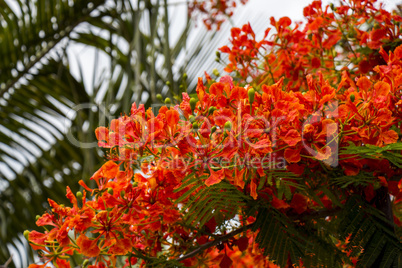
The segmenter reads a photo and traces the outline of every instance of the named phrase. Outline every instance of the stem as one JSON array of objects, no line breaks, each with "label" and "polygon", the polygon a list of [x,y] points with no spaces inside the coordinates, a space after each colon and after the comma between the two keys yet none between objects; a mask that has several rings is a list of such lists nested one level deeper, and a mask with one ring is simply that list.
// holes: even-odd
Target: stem
[{"label": "stem", "polygon": [[4,267],[7,268],[8,266],[12,261],[13,254],[12,256],[12,253],[8,260],[3,264],[5,265],[0,265],[0,267]]}]

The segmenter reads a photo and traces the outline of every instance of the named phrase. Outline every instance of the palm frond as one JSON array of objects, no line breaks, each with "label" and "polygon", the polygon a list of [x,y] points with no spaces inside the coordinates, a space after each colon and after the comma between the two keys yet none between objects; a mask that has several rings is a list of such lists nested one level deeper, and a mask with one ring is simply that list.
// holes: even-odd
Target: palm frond
[{"label": "palm frond", "polygon": [[0,51],[0,56],[2,60],[0,63],[0,97],[11,89],[26,75],[31,73],[34,66],[48,56],[51,51],[65,38],[69,36],[75,28],[83,22],[91,19],[91,13],[100,6],[105,3],[105,0],[98,0],[88,1],[84,0],[74,1],[73,6],[69,0],[55,1],[48,1],[44,0],[32,1],[25,1],[19,0],[17,5],[10,6],[6,1],[2,1],[0,5],[0,38],[1,42]]}]

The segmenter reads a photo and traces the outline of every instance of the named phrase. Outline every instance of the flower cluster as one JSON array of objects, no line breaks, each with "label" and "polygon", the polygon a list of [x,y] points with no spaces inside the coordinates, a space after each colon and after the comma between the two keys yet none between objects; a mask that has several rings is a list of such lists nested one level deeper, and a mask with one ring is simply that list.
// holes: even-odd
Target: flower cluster
[{"label": "flower cluster", "polygon": [[[304,8],[304,15],[307,22],[304,26],[297,22],[293,28],[291,18],[285,17],[278,20],[271,18],[271,27],[266,29],[266,33],[261,41],[257,41],[249,25],[245,25],[242,29],[238,28],[232,29],[231,45],[220,48],[221,52],[229,55],[229,62],[225,70],[237,73],[244,82],[249,77],[252,85],[256,86],[262,83],[274,83],[284,76],[287,89],[298,91],[307,89],[306,75],[321,71],[333,86],[339,82],[343,69],[353,76],[368,74],[374,75],[373,68],[378,65],[386,64],[380,53],[381,46],[386,52],[392,51],[401,44],[401,29],[400,25],[402,18],[398,13],[392,14],[383,9],[382,4],[376,5],[376,1],[348,0],[337,8],[333,4],[323,7],[321,1],[314,1],[308,6]],[[269,31],[274,32],[270,39],[266,40]]]},{"label": "flower cluster", "polygon": [[[67,196],[71,203],[69,207],[49,200],[51,210],[38,217],[36,224],[45,228],[44,232],[32,231],[26,233],[31,246],[40,253],[44,264],[34,264],[29,267],[45,267],[50,263],[63,267],[70,267],[69,257],[75,254],[82,255],[89,267],[130,266],[134,264],[156,266],[169,262],[190,267],[236,266],[243,267],[277,267],[264,256],[255,239],[255,233],[248,229],[259,214],[252,206],[265,205],[285,215],[301,216],[336,207],[359,189],[333,183],[330,172],[348,178],[364,173],[373,176],[372,183],[363,184],[362,190],[367,201],[372,201],[377,187],[387,187],[395,205],[402,201],[402,188],[401,171],[394,162],[376,155],[370,158],[363,158],[350,148],[370,146],[392,153],[392,146],[400,144],[399,135],[402,131],[402,46],[390,47],[399,42],[399,17],[375,8],[370,1],[355,1],[344,7],[322,9],[318,0],[303,10],[309,22],[302,32],[299,24],[292,30],[290,19],[270,20],[277,31],[272,40],[257,42],[249,24],[232,30],[232,48],[224,47],[221,52],[230,53],[228,70],[237,70],[243,79],[252,75],[253,83],[244,86],[235,83],[230,76],[222,76],[219,82],[210,80],[206,86],[199,77],[195,96],[191,98],[187,93],[183,93],[181,102],[170,106],[163,106],[157,111],[133,104],[130,114],[111,121],[108,127],[96,128],[98,143],[106,152],[108,160],[91,178],[91,183],[80,181],[83,191],[73,194],[67,186]],[[201,199],[205,189],[214,189],[224,197],[229,186],[248,202],[239,201],[234,212],[218,206],[213,212],[213,216],[204,221],[189,213],[189,204]],[[361,63],[370,52],[380,55],[373,70],[363,71]],[[386,30],[380,33],[374,28],[364,34],[357,26],[364,24],[369,15],[375,25],[379,23]],[[257,59],[265,45],[272,49],[262,57],[266,62],[262,71]],[[352,65],[343,70],[336,70],[336,60],[349,61]],[[237,222],[240,231],[230,235],[227,224]],[[339,196],[335,199],[325,191],[328,186]],[[343,51],[335,51],[334,44],[339,44]],[[192,253],[197,248],[203,248],[203,252]],[[395,217],[395,224],[401,224],[400,218]],[[300,259],[295,265],[303,266]]]},{"label": "flower cluster", "polygon": [[[364,76],[352,83],[345,76],[338,89],[331,87],[321,74],[316,80],[311,76],[307,77],[309,88],[306,92],[283,91],[283,79],[272,85],[263,85],[257,93],[254,89],[236,86],[226,77],[206,88],[200,79],[197,89],[198,101],[191,99],[184,92],[182,104],[171,107],[163,106],[155,117],[151,109],[145,110],[141,104],[138,109],[134,103],[130,114],[111,121],[110,128],[100,127],[96,131],[100,146],[108,149],[108,161],[90,178],[96,182],[95,188],[91,188],[81,181],[84,191],[75,197],[67,187],[67,195],[73,207],[66,207],[49,200],[52,210],[37,219],[37,226],[52,226],[51,230],[44,233],[33,231],[29,233],[29,239],[34,249],[41,250],[48,261],[63,261],[63,257],[77,252],[88,257],[96,257],[96,267],[102,267],[101,263],[115,265],[117,255],[129,255],[145,259],[166,251],[167,256],[176,257],[193,246],[190,242],[202,235],[184,225],[182,212],[174,201],[185,192],[175,191],[189,174],[194,174],[202,180],[205,187],[227,181],[257,200],[268,202],[275,208],[286,211],[292,210],[299,214],[322,208],[319,204],[300,193],[293,187],[289,198],[278,198],[277,187],[265,179],[276,169],[271,166],[264,166],[264,161],[242,162],[244,156],[260,159],[269,154],[269,161],[284,159],[287,165],[285,170],[303,176],[310,172],[323,172],[322,161],[329,167],[338,160],[346,175],[355,175],[363,170],[379,173],[378,181],[387,186],[389,182],[383,178],[391,178],[395,173],[391,163],[383,161],[379,164],[348,155],[338,157],[338,149],[353,144],[372,144],[380,147],[398,142],[397,127],[401,127],[402,45],[388,55],[384,54],[387,65],[377,67],[381,80],[373,81]],[[331,207],[332,203],[323,195],[324,206]],[[400,196],[398,187],[394,185],[395,196]],[[348,83],[347,90],[342,90],[344,83]],[[212,236],[202,236],[207,241]],[[225,159],[225,166],[218,162]],[[186,264],[195,265],[190,259]],[[127,263],[137,261],[130,258]],[[88,200],[89,192],[92,198]]]},{"label": "flower cluster", "polygon": [[[238,5],[239,1],[235,0],[195,0],[189,4],[189,12],[191,16],[195,16],[201,18],[204,24],[209,31],[216,27],[217,30],[219,30],[223,22],[228,18],[232,16],[233,12],[237,5]],[[242,5],[246,4],[248,0],[239,0]]]}]

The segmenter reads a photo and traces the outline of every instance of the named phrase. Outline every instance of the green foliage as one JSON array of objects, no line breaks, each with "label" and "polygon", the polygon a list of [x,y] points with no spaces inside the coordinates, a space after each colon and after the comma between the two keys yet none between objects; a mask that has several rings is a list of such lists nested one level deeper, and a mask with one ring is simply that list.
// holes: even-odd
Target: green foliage
[{"label": "green foliage", "polygon": [[399,240],[396,236],[392,226],[382,213],[367,203],[359,196],[356,195],[349,198],[340,216],[339,227],[338,231],[341,239],[344,240],[349,237],[346,250],[350,251],[350,255],[359,257],[358,267],[372,267],[378,256],[382,256],[381,263],[376,263],[375,267],[400,267],[402,263],[399,260],[402,253],[402,246]]},{"label": "green foliage", "polygon": [[360,173],[354,176],[343,176],[332,178],[331,179],[331,183],[332,185],[336,185],[341,188],[346,188],[350,186],[358,186],[356,187],[362,186],[366,186],[371,183],[372,183],[379,180],[371,174],[366,172],[360,172]]},{"label": "green foliage", "polygon": [[[336,205],[335,209],[305,215],[287,214],[270,207],[265,207],[252,201],[234,186],[224,181],[209,187],[202,185],[207,176],[198,177],[192,173],[183,180],[183,185],[176,191],[182,191],[187,189],[179,199],[178,203],[185,201],[186,205],[181,208],[186,211],[187,224],[198,223],[200,229],[211,217],[230,219],[239,209],[240,205],[248,204],[248,216],[258,212],[256,221],[253,225],[252,231],[258,231],[256,241],[267,257],[283,268],[290,258],[291,262],[297,264],[301,259],[306,267],[343,267],[344,263],[351,263],[346,253],[347,251],[351,257],[358,257],[360,267],[373,267],[373,262],[380,267],[399,267],[398,257],[401,253],[401,245],[390,224],[378,210],[358,196],[351,196],[345,204],[341,204],[337,196],[338,192],[331,186],[321,186],[322,194],[327,196]],[[374,179],[363,172],[360,176],[343,176],[336,178],[331,178],[332,182],[341,188],[351,186],[367,185]],[[335,245],[339,242],[345,243],[346,247],[344,253]],[[298,178],[288,174],[280,172],[272,177],[276,178],[278,174],[284,177]],[[273,178],[267,177],[264,183],[273,184]],[[310,196],[315,200],[323,206],[320,200],[320,196]],[[234,214],[221,215],[221,211],[232,211]],[[284,183],[278,185],[278,191],[286,186],[286,180]],[[335,217],[329,222],[324,219],[328,216]],[[377,257],[381,254],[383,256],[379,263]],[[308,188],[302,188],[308,192]],[[221,220],[218,225],[225,221]],[[282,190],[284,196],[286,191]]]},{"label": "green foliage", "polygon": [[[8,180],[5,173],[1,175],[0,180],[8,186],[0,191],[0,239],[2,243],[0,263],[4,263],[10,256],[6,247],[6,243],[10,243],[18,249],[18,244],[23,245],[16,236],[25,229],[31,229],[35,215],[40,214],[48,198],[68,202],[65,196],[65,183],[80,175],[83,167],[77,163],[83,163],[84,155],[68,142],[62,129],[55,125],[56,118],[62,118],[64,113],[61,107],[72,107],[67,98],[61,99],[60,94],[73,98],[73,93],[66,84],[61,81],[65,80],[70,81],[76,90],[82,89],[81,85],[66,71],[60,62],[50,61],[37,75],[35,75],[30,83],[19,88],[19,94],[14,94],[7,100],[8,105],[3,107],[2,124],[6,128],[14,134],[6,136],[4,132],[0,133],[1,141],[20,153],[16,155],[3,147],[0,154],[0,161],[14,173],[13,178]],[[21,171],[14,168],[18,160],[25,164]],[[43,146],[49,139],[55,144],[49,149]],[[47,87],[46,83],[52,84],[52,91]],[[72,190],[78,190],[75,184],[71,186]],[[72,130],[72,135],[77,135],[76,130]],[[27,256],[19,256],[23,260]]]},{"label": "green foliage", "polygon": [[186,200],[185,204],[181,209],[186,213],[186,224],[198,224],[198,228],[200,228],[214,216],[217,222],[222,223],[226,220],[232,219],[235,215],[239,213],[239,208],[249,202],[251,198],[240,191],[233,185],[224,181],[207,187],[203,184],[206,176],[197,177],[192,174],[185,179],[183,185],[176,191],[180,191],[188,187],[190,188],[175,202],[179,203]]},{"label": "green foliage", "polygon": [[[337,211],[335,220],[328,222],[322,219],[327,215],[318,213],[311,218],[303,215],[295,216],[290,216],[273,208],[259,208],[257,219],[253,226],[253,231],[259,231],[256,240],[260,247],[268,257],[281,267],[285,267],[289,257],[292,263],[297,263],[302,260],[305,267],[342,267],[344,263],[350,263],[346,251],[350,257],[358,257],[358,267],[400,267],[400,262],[402,246],[395,234],[392,226],[383,214],[356,195],[350,197],[342,209]],[[345,246],[344,252],[334,245],[340,240]]]},{"label": "green foliage", "polygon": [[362,146],[357,146],[352,143],[350,143],[348,147],[341,149],[340,155],[354,155],[354,154],[358,155],[362,158],[373,159],[386,159],[392,163],[398,168],[402,168],[402,156],[400,153],[402,149],[402,141],[397,143],[390,144],[383,147],[373,146],[375,145],[366,144]]},{"label": "green foliage", "polygon": [[313,223],[305,221],[292,221],[285,215],[281,212],[273,208],[260,208],[258,214],[256,221],[253,226],[253,231],[259,230],[256,240],[260,247],[269,258],[281,267],[285,267],[290,257],[292,263],[297,264],[301,258],[306,267],[317,267],[323,265],[326,267],[342,267],[342,261],[346,259],[340,251],[336,248],[327,232],[323,232],[323,223]]},{"label": "green foliage", "polygon": [[57,1],[47,1],[41,0],[37,1],[19,0],[13,4],[17,4],[17,9],[13,9],[13,5],[9,5],[8,2],[1,1],[0,8],[0,40],[2,40],[0,52],[0,58],[2,59],[0,63],[0,84],[1,86],[0,97],[11,88],[39,62],[50,53],[49,52],[65,38],[69,36],[80,23],[94,19],[90,13],[105,3],[105,0],[76,0],[73,5],[70,5],[68,0]]}]

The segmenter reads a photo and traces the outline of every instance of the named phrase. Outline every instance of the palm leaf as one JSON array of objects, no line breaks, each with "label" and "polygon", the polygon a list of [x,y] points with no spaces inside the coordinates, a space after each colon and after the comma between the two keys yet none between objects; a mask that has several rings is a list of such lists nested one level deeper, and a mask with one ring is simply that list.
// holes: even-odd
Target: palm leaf
[{"label": "palm leaf", "polygon": [[81,23],[91,19],[91,12],[106,2],[103,0],[83,1],[85,0],[74,1],[74,5],[70,5],[68,0],[58,1],[57,6],[55,1],[37,0],[39,1],[23,1],[19,0],[16,11],[5,1],[0,1],[0,39],[2,40],[0,50],[0,56],[2,60],[0,63],[0,84],[1,88],[0,97],[7,92],[27,74],[31,72],[33,67],[39,62],[48,56],[49,52],[53,49]]}]

